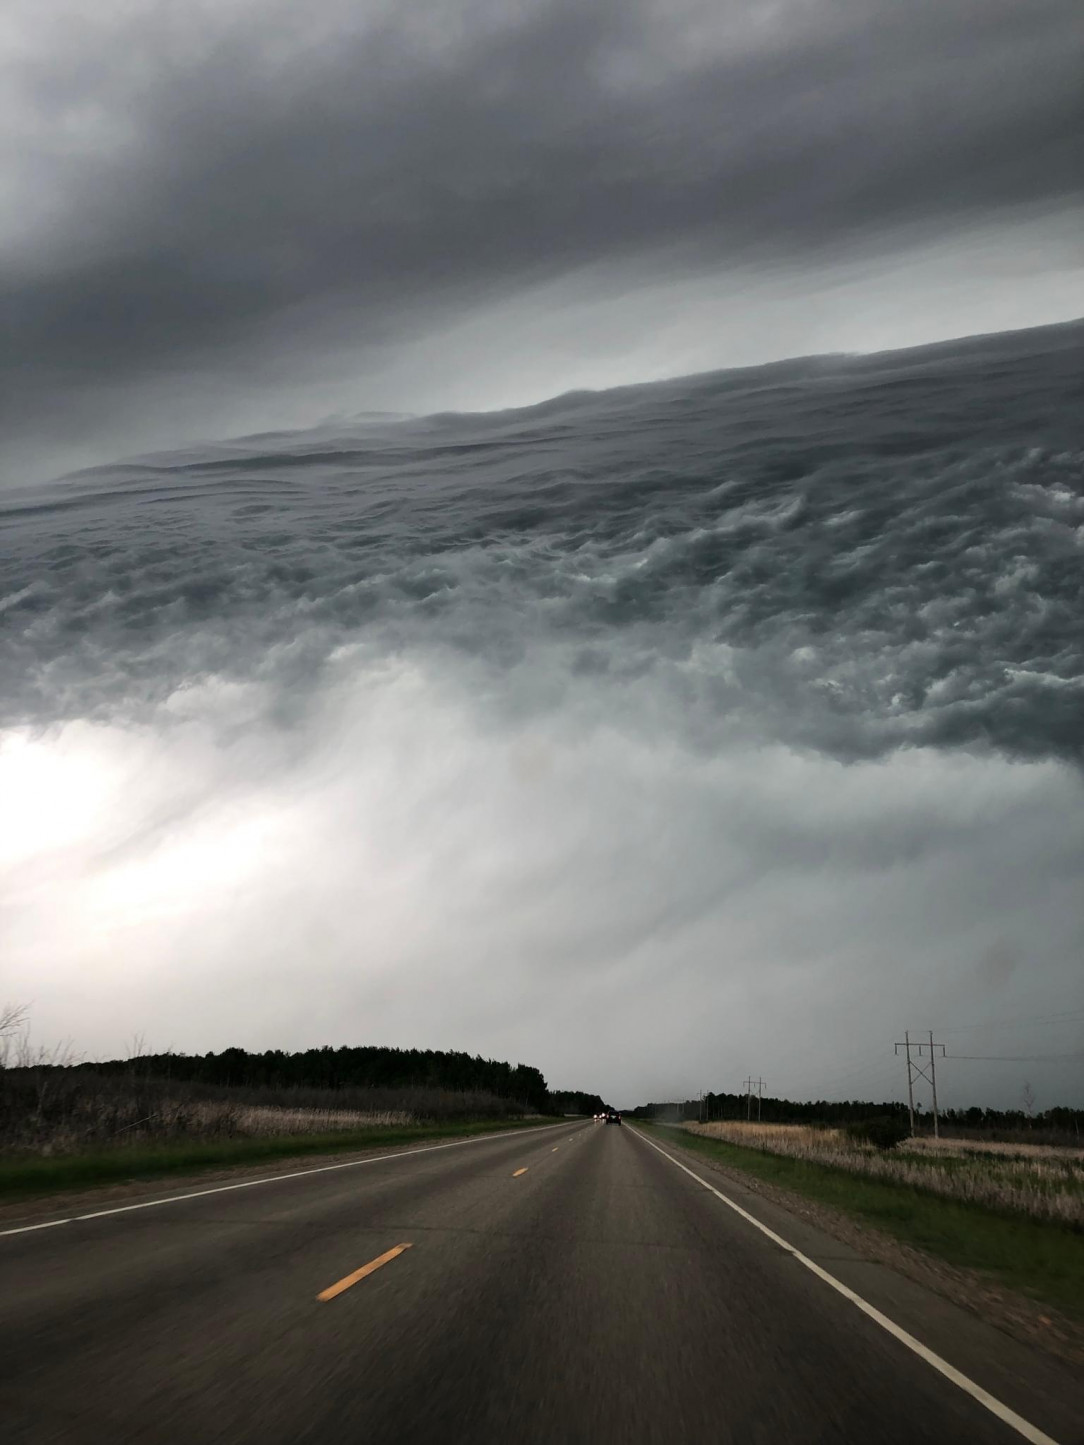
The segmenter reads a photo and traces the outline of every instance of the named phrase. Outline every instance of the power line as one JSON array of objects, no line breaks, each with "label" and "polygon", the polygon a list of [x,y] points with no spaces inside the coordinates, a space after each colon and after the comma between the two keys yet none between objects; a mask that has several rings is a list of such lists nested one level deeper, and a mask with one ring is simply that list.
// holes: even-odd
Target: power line
[{"label": "power line", "polygon": [[1076,1022],[1084,1020],[1084,1009],[1076,1008],[1051,1015],[1018,1017],[1010,1020],[993,1020],[962,1026],[952,1026],[941,1030],[942,1033],[956,1033],[1023,1026],[1031,1024],[1040,1024],[1068,1022]]},{"label": "power line", "polygon": [[1074,1059],[1084,1057],[1084,1051],[1075,1051],[1067,1053],[1031,1056],[972,1056],[958,1055],[946,1056],[953,1060],[1021,1062],[1047,1062]]}]

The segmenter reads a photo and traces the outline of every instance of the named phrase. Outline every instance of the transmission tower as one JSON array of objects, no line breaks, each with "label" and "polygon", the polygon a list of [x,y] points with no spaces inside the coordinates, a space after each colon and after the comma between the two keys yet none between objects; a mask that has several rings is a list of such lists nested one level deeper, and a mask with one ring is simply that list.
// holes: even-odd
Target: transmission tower
[{"label": "transmission tower", "polygon": [[[915,1135],[914,1112],[914,1081],[919,1078],[926,1080],[931,1086],[935,1139],[939,1137],[939,1120],[937,1096],[935,1062],[937,1050],[945,1057],[945,1045],[934,1043],[932,1031],[928,1031],[928,1043],[911,1042],[909,1032],[905,1030],[905,1040],[894,1044],[894,1052],[898,1055],[901,1048],[905,1051],[907,1068],[909,1117],[911,1137]],[[913,1050],[918,1057],[912,1057]]]},{"label": "transmission tower", "polygon": [[761,1078],[754,1080],[751,1076],[744,1082],[743,1087],[747,1094],[747,1121],[751,1121],[751,1109],[753,1089],[757,1089],[758,1117],[758,1122],[761,1121],[762,1092],[765,1084]]}]

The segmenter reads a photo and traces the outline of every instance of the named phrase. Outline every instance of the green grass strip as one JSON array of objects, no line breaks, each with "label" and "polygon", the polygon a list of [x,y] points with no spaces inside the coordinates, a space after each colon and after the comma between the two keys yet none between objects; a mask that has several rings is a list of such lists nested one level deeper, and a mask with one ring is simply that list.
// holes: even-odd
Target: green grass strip
[{"label": "green grass strip", "polygon": [[547,1119],[480,1121],[428,1125],[374,1126],[362,1130],[261,1138],[187,1142],[106,1150],[71,1156],[24,1158],[0,1162],[0,1199],[24,1199],[49,1195],[60,1191],[95,1187],[185,1173],[191,1173],[315,1154],[342,1154],[445,1138],[456,1138],[550,1124],[558,1121]]},{"label": "green grass strip", "polygon": [[827,1165],[766,1152],[669,1128],[648,1125],[649,1130],[658,1137],[844,1213],[952,1264],[982,1273],[998,1283],[1084,1320],[1084,1234],[1071,1228],[1020,1216],[999,1213],[975,1204],[948,1199],[909,1186],[869,1178]]}]

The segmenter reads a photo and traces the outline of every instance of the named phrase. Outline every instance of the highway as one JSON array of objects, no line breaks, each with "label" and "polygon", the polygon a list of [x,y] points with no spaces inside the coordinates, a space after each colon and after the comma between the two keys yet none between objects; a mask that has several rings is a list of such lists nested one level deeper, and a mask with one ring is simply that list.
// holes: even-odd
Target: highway
[{"label": "highway", "polygon": [[120,1442],[364,1442],[368,1445],[421,1445],[425,1442],[715,1443],[872,1442],[997,1445],[1084,1439],[1081,1391],[1068,1370],[827,1236],[675,1148],[667,1135],[576,1120],[537,1130],[397,1153],[336,1169],[303,1171],[244,1187],[188,1184],[183,1197],[51,1226],[0,1230],[0,1433],[6,1445]]}]

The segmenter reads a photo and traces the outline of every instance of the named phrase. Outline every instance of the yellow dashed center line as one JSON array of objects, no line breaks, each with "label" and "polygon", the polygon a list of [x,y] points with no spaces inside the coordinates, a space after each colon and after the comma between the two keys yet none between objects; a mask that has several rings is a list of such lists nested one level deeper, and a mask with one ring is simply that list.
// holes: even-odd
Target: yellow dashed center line
[{"label": "yellow dashed center line", "polygon": [[332,1299],[377,1270],[413,1246],[409,1243],[401,1243],[319,1293],[317,1297],[318,1301],[327,1301]]},{"label": "yellow dashed center line", "polygon": [[518,1177],[524,1174],[528,1171],[527,1167],[523,1167],[513,1172],[513,1177]]},{"label": "yellow dashed center line", "polygon": [[551,1152],[557,1152],[559,1146],[554,1146]]}]

